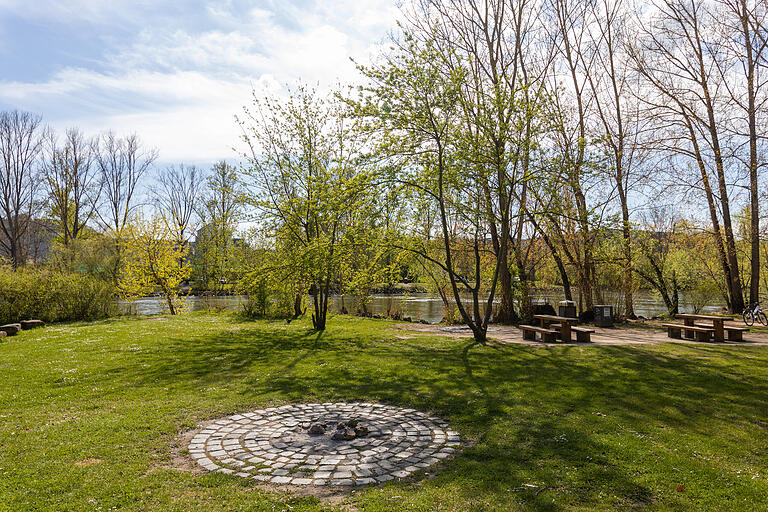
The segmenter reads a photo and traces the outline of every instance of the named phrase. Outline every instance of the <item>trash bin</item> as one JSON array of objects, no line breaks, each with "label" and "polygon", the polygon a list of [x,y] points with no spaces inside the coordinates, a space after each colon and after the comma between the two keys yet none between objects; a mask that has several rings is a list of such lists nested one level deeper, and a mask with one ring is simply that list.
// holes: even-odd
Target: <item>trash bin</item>
[{"label": "trash bin", "polygon": [[612,305],[594,305],[595,321],[595,325],[602,327],[613,327],[613,309]]},{"label": "trash bin", "polygon": [[559,301],[558,315],[562,317],[577,318],[576,306],[574,301],[567,300]]}]

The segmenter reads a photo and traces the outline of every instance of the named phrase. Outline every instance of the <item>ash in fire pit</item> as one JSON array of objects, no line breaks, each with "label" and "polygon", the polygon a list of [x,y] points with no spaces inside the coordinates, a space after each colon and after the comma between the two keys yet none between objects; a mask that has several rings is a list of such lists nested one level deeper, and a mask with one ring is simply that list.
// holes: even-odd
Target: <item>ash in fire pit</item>
[{"label": "ash in fire pit", "polygon": [[331,439],[339,441],[342,440],[351,440],[367,436],[370,430],[363,425],[360,425],[358,419],[352,419],[345,422],[340,422],[336,425],[336,429],[332,432],[327,423],[315,422],[311,424],[307,432],[312,435],[321,435],[330,433]]}]

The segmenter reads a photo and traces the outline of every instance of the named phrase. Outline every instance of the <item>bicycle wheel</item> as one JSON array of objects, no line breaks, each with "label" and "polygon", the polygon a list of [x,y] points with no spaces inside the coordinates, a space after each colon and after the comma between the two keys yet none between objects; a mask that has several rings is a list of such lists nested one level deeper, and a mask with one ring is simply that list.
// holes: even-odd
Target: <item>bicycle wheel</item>
[{"label": "bicycle wheel", "polygon": [[768,326],[768,317],[766,317],[766,314],[762,311],[761,311],[757,313],[756,317],[759,322],[764,326]]},{"label": "bicycle wheel", "polygon": [[752,326],[754,323],[754,317],[751,310],[748,310],[743,312],[743,319],[744,323],[748,326]]}]

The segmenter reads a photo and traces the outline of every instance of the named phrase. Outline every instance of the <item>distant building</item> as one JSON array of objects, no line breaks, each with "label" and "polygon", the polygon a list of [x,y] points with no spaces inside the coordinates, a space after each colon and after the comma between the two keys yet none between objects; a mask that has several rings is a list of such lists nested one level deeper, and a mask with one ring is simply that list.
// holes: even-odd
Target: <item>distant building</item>
[{"label": "distant building", "polygon": [[[53,241],[57,235],[57,228],[54,222],[44,219],[37,219],[33,218],[22,240],[22,250],[26,257],[26,263],[35,265],[43,263],[47,259],[50,254]],[[6,252],[7,238],[1,229],[0,232],[0,255],[10,259],[10,254]]]}]

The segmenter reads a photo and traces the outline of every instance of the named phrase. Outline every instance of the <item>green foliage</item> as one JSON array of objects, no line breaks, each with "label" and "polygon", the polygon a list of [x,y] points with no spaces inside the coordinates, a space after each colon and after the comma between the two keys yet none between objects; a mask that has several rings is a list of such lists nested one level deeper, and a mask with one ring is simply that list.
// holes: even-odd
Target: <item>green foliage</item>
[{"label": "green foliage", "polygon": [[713,305],[718,304],[722,299],[722,291],[718,286],[716,282],[710,279],[699,279],[694,281],[687,291],[686,297],[693,307],[695,313],[701,313],[704,306]]},{"label": "green foliage", "polygon": [[38,319],[48,322],[82,320],[90,320],[108,317],[116,313],[115,291],[113,287],[103,280],[88,275],[65,273],[50,270],[32,269],[22,269],[15,271],[4,267],[0,272],[0,323],[16,322],[25,319]]},{"label": "green foliage", "polygon": [[59,240],[54,241],[51,247],[51,251],[46,260],[45,266],[54,270],[66,273],[71,272],[88,274],[106,280],[114,281],[114,276],[118,267],[119,258],[115,240],[110,236],[93,232],[89,232],[76,239],[71,239],[66,246]]},{"label": "green foliage", "polygon": [[245,171],[252,181],[250,202],[260,214],[259,230],[264,246],[262,261],[251,270],[249,280],[256,284],[254,297],[264,297],[266,287],[274,289],[269,283],[283,286],[283,295],[312,294],[314,326],[319,330],[325,329],[328,299],[332,292],[351,293],[367,292],[381,278],[387,249],[382,236],[373,164],[363,150],[367,138],[357,119],[348,116],[342,103],[336,97],[326,98],[309,88],[299,87],[285,100],[276,98],[254,99],[254,112],[246,110],[247,119],[241,122],[251,151]]},{"label": "green foliage", "polygon": [[276,280],[277,274],[266,272],[260,273],[256,272],[247,275],[238,282],[238,291],[247,297],[243,305],[243,314],[249,318],[281,318],[295,315],[294,305],[297,295],[303,296],[302,291],[288,285],[290,284]]},{"label": "green foliage", "polygon": [[161,217],[154,217],[146,222],[140,218],[125,226],[121,234],[121,251],[123,259],[119,281],[119,289],[123,298],[130,300],[158,291],[165,297],[167,307],[172,315],[183,311],[184,303],[180,297],[180,285],[189,277],[190,267],[186,258],[187,248],[179,242],[168,229],[169,224]]},{"label": "green foliage", "polygon": [[[470,328],[478,341],[484,342],[490,312],[482,305],[493,302],[501,267],[505,269],[510,227],[510,178],[504,169],[494,168],[492,160],[506,168],[506,155],[498,152],[507,141],[493,145],[482,133],[492,132],[498,127],[474,124],[490,112],[485,101],[494,102],[497,96],[485,98],[478,106],[470,96],[482,96],[484,92],[474,90],[468,97],[464,88],[473,79],[471,60],[441,50],[440,41],[428,34],[413,35],[406,30],[394,51],[380,64],[360,68],[372,85],[363,89],[354,109],[380,133],[377,151],[393,167],[383,179],[401,184],[414,198],[409,214],[401,217],[399,246],[419,257],[424,272],[435,284],[447,308],[454,302],[462,319]],[[465,309],[459,297],[462,293],[471,297],[473,307]],[[497,198],[504,206],[498,209]]]}]

